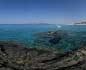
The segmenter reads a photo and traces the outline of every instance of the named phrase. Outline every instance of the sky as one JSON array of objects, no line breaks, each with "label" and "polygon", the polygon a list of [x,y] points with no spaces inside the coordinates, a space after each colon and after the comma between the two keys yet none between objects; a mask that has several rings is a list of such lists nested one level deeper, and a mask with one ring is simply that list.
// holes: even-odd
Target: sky
[{"label": "sky", "polygon": [[0,0],[0,24],[33,24],[42,23],[57,24],[72,24],[76,22],[86,21],[86,0]]}]

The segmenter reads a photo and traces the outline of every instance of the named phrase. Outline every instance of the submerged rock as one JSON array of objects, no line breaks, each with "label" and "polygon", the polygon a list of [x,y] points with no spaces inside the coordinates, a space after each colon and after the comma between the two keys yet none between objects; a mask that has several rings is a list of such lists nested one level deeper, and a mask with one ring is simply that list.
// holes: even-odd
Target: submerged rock
[{"label": "submerged rock", "polygon": [[78,48],[82,46],[86,45],[86,31],[78,32],[71,31],[61,30],[56,30],[58,31],[54,31],[42,32],[36,33],[35,37],[36,36],[34,43],[38,46],[41,45],[39,46],[44,45],[45,46],[58,48],[63,49],[65,51],[71,51],[73,49]]},{"label": "submerged rock", "polygon": [[48,44],[46,45],[53,44],[51,45],[59,44],[61,39],[66,36],[68,35],[67,31],[60,30],[58,31],[52,31],[44,32],[40,32],[36,34],[36,38],[34,42],[35,43],[37,44],[38,42],[38,44],[41,43],[45,45]]},{"label": "submerged rock", "polygon": [[63,53],[63,54],[58,52],[57,50],[48,48],[32,48],[28,47],[27,49],[24,45],[18,43],[12,42],[0,42],[0,70],[85,70],[86,68],[86,48],[85,46],[81,48],[75,50],[75,51],[67,53]]},{"label": "submerged rock", "polygon": [[61,38],[60,37],[58,38],[53,38],[49,40],[49,43],[54,44],[58,44],[59,43]]}]

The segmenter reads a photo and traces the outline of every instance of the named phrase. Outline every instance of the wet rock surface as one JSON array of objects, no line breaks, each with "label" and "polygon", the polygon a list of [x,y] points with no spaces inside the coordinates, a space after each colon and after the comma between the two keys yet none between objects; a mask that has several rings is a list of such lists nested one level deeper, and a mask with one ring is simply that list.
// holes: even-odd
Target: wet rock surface
[{"label": "wet rock surface", "polygon": [[43,48],[27,48],[23,45],[15,42],[0,42],[0,70],[86,70],[86,48],[85,46],[81,48],[77,49],[70,53],[71,52],[67,53],[63,53],[63,54],[58,52],[57,50],[53,49],[45,48],[47,49]]}]

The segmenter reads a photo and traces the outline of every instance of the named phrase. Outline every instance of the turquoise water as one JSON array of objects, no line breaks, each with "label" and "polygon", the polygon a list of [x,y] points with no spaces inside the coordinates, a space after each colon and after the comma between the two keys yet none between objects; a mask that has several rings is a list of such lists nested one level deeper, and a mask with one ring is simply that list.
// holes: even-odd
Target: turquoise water
[{"label": "turquoise water", "polygon": [[36,37],[35,34],[39,32],[45,32],[50,31],[61,30],[76,31],[83,32],[81,31],[86,31],[86,26],[79,26],[67,25],[63,25],[60,27],[57,25],[51,25],[53,24],[50,25],[46,24],[48,25],[43,25],[39,24],[35,25],[37,24],[33,25],[35,24],[21,24],[23,25],[16,24],[18,25],[14,24],[13,25],[11,24],[4,24],[0,25],[0,41],[16,41],[21,42],[27,44],[31,44],[35,38]]},{"label": "turquoise water", "polygon": [[30,25],[32,24],[27,24],[23,25],[25,24],[21,25],[17,24],[18,25],[14,24],[13,25],[11,24],[7,24],[9,25],[6,24],[4,25],[0,25],[0,40],[13,40],[25,42],[26,41],[27,42],[31,42],[29,41],[33,40],[34,36],[35,33],[40,32],[44,32],[58,30],[64,30],[77,31],[86,31],[86,26],[72,26],[64,25],[60,28],[59,28],[55,25],[39,25],[41,24],[37,25],[32,25],[34,24]]},{"label": "turquoise water", "polygon": [[23,25],[25,24],[21,25],[17,24],[18,25],[14,24],[13,25],[7,24],[9,25],[0,25],[0,40],[2,40],[7,41],[5,40],[10,41],[18,41],[26,43],[31,43],[31,42],[34,38],[34,34],[38,32],[43,32],[47,31],[56,30],[57,29],[55,25],[35,25],[27,24]]}]

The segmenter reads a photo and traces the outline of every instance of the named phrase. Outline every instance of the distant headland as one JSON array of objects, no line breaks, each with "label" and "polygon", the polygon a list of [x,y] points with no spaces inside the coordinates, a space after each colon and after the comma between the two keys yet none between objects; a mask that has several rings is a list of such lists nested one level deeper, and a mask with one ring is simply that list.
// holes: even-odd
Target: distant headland
[{"label": "distant headland", "polygon": [[86,22],[77,22],[79,23],[74,23],[74,25],[86,25]]}]

